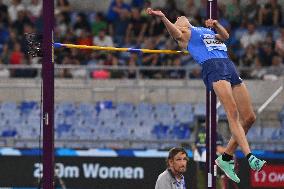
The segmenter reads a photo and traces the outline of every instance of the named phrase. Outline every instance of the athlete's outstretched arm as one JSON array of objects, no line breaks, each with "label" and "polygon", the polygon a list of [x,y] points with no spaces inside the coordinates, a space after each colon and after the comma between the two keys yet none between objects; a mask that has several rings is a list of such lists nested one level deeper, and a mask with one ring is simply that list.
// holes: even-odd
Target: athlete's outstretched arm
[{"label": "athlete's outstretched arm", "polygon": [[214,28],[217,32],[216,37],[221,40],[224,41],[228,39],[229,39],[229,34],[225,28],[216,20],[210,19],[206,20],[205,23],[206,27]]},{"label": "athlete's outstretched arm", "polygon": [[174,24],[169,21],[162,11],[158,10],[154,10],[150,8],[147,8],[146,11],[147,14],[160,17],[160,18],[164,24],[167,29],[169,33],[175,40],[180,41],[182,37],[182,33]]}]

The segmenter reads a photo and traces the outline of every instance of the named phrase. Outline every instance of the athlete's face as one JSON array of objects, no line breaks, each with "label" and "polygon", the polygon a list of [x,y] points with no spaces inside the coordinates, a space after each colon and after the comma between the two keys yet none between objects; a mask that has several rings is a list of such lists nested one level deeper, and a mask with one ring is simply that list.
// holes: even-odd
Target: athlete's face
[{"label": "athlete's face", "polygon": [[190,25],[189,21],[188,20],[185,16],[182,16],[178,17],[175,23],[176,26],[181,27],[189,27]]},{"label": "athlete's face", "polygon": [[177,153],[179,154],[176,154],[173,158],[169,160],[169,164],[172,171],[176,174],[181,174],[185,172],[186,170],[188,158],[185,153],[181,152]]}]

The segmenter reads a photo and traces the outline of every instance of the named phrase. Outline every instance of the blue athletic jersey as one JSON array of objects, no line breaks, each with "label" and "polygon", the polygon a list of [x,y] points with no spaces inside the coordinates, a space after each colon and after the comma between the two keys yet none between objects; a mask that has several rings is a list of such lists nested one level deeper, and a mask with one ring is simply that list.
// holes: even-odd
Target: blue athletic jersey
[{"label": "blue athletic jersey", "polygon": [[201,64],[207,60],[215,58],[228,58],[226,45],[221,41],[216,38],[215,35],[214,31],[208,28],[200,27],[193,27],[192,25],[191,32],[191,37],[189,40],[187,49],[197,63]]}]

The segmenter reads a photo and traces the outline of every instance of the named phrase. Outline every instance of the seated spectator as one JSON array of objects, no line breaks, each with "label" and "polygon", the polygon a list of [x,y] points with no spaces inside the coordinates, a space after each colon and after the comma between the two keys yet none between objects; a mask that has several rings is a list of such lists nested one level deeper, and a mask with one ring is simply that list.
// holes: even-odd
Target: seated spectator
[{"label": "seated spectator", "polygon": [[9,56],[10,58],[10,52],[8,46],[8,45],[6,42],[3,46],[2,51],[0,55],[0,59],[3,65],[4,64],[6,65],[10,63]]},{"label": "seated spectator", "polygon": [[11,23],[15,22],[18,18],[18,12],[21,11],[25,11],[25,8],[21,0],[12,0],[11,3],[11,4],[8,9],[8,11],[10,22]]},{"label": "seated spectator", "polygon": [[190,76],[189,77],[193,79],[201,79],[201,67],[197,64],[195,64],[192,68],[191,73],[190,71]]},{"label": "seated spectator", "polygon": [[107,30],[107,28],[108,26],[106,21],[105,20],[104,16],[102,12],[98,12],[95,17],[94,23],[93,21],[91,24],[92,29],[92,33],[94,36],[98,35],[99,31],[103,30]]},{"label": "seated spectator", "polygon": [[277,54],[278,52],[278,55],[280,55],[284,61],[284,25],[280,30],[280,36],[276,41],[275,46],[275,50]]},{"label": "seated spectator", "polygon": [[27,12],[29,17],[33,22],[41,16],[42,12],[42,0],[31,0],[31,2],[27,7]]},{"label": "seated spectator", "polygon": [[152,4],[150,0],[145,0],[145,1],[142,8],[140,7],[141,12],[141,16],[144,17],[148,18],[150,16],[146,13],[146,9],[149,7],[152,7]]},{"label": "seated spectator", "polygon": [[[9,60],[9,64],[13,65],[17,65],[24,64],[24,54],[21,50],[21,47],[19,42],[17,42],[14,44],[14,48],[10,55]],[[12,77],[17,77],[21,76],[21,74],[23,70],[21,69],[14,69],[10,70],[10,72]]]},{"label": "seated spectator", "polygon": [[[65,65],[80,65],[80,62],[78,58],[78,49],[72,49],[71,52],[71,54],[65,54],[67,55],[63,57],[62,64]],[[66,68],[64,69],[60,69],[58,72],[59,77],[64,78],[73,78],[72,71],[74,70]]]},{"label": "seated spectator", "polygon": [[[0,78],[9,78],[10,74],[9,70],[5,68],[0,68]],[[0,60],[0,65],[4,64],[3,63],[1,59]]]},{"label": "seated spectator", "polygon": [[112,38],[112,37],[106,34],[106,30],[103,30],[99,31],[99,33],[97,37],[96,35],[93,39],[93,44],[97,46],[100,46],[113,47],[114,45]]},{"label": "seated spectator", "polygon": [[253,22],[249,22],[247,25],[247,30],[242,36],[240,39],[240,42],[243,48],[245,48],[250,45],[253,45],[257,47],[259,43],[263,41],[263,37],[261,35],[257,30],[256,32],[255,24]]},{"label": "seated spectator", "polygon": [[245,50],[244,54],[241,58],[240,64],[241,68],[243,68],[240,72],[240,76],[243,78],[249,78],[250,76],[251,68],[253,68],[256,64],[256,62],[258,57],[257,52],[257,50],[254,45],[250,45],[245,48]]},{"label": "seated spectator", "polygon": [[264,79],[276,80],[278,77],[284,74],[284,65],[282,60],[280,56],[273,56],[272,60],[272,64],[269,68],[268,67],[264,76]]},{"label": "seated spectator", "polygon": [[181,58],[177,56],[177,57],[172,60],[171,59],[171,64],[168,66],[172,66],[174,69],[170,69],[172,70],[167,71],[167,77],[169,77],[171,79],[183,79],[185,76],[185,71],[184,69],[180,69],[181,67]]},{"label": "seated spectator", "polygon": [[243,67],[248,67],[246,68],[252,67],[255,63],[257,56],[257,50],[254,45],[250,45],[245,48],[245,52],[243,57],[240,59],[242,60],[240,66]]},{"label": "seated spectator", "polygon": [[148,32],[148,37],[155,37],[156,39],[156,44],[159,44],[161,42],[162,38],[164,38],[166,30],[162,21],[157,17],[153,17],[153,18],[149,20],[149,27],[147,27],[148,29],[147,34]]},{"label": "seated spectator", "polygon": [[280,4],[278,4],[277,0],[271,0],[265,4],[264,7],[261,8],[259,16],[259,23],[260,25],[269,26],[279,26],[281,22],[282,14],[282,8]]},{"label": "seated spectator", "polygon": [[166,13],[167,11],[167,15],[169,16],[167,16],[169,20],[175,22],[177,17],[177,16],[184,15],[185,15],[185,13],[179,9],[178,10],[177,2],[173,0],[166,0],[166,1],[164,8]]},{"label": "seated spectator", "polygon": [[13,50],[16,43],[19,43],[20,39],[19,35],[17,35],[17,32],[13,29],[11,28],[9,31],[9,37],[7,43],[9,52],[10,51],[11,51]]},{"label": "seated spectator", "polygon": [[263,79],[263,77],[266,72],[266,70],[262,65],[259,59],[260,58],[257,58],[255,64],[253,68],[255,68],[251,71],[250,76],[250,78],[259,79]]},{"label": "seated spectator", "polygon": [[240,0],[231,0],[231,2],[227,4],[226,9],[226,13],[225,11],[226,19],[227,17],[229,21],[231,26],[233,27],[231,28],[235,28],[239,26],[240,25],[242,16],[241,13]]},{"label": "seated spectator", "polygon": [[274,53],[272,46],[268,44],[264,43],[263,43],[259,49],[259,60],[262,67],[264,67],[271,66],[272,64],[272,59],[275,55],[275,51]]},{"label": "seated spectator", "polygon": [[132,7],[136,7],[140,9],[142,9],[144,5],[145,1],[143,0],[131,0],[131,5]]},{"label": "seated spectator", "polygon": [[55,6],[55,9],[54,14],[57,15],[61,13],[68,15],[69,15],[70,11],[71,11],[71,7],[69,1],[67,0],[57,0],[57,2]]},{"label": "seated spectator", "polygon": [[4,1],[2,0],[0,0],[0,13],[8,14],[8,6],[2,2]]},{"label": "seated spectator", "polygon": [[249,0],[249,3],[245,6],[243,10],[243,14],[242,14],[245,21],[248,22],[256,22],[254,21],[258,20],[259,13],[260,9],[261,8],[259,2],[258,4],[257,0]]},{"label": "seated spectator", "polygon": [[[76,39],[76,44],[81,45],[91,46],[93,45],[93,41],[91,33],[85,29],[83,29],[79,34],[79,35]],[[90,56],[90,53],[93,51],[90,49],[82,49],[78,50],[74,51],[71,52],[77,52],[75,53],[77,58],[80,62],[81,65],[83,65],[87,64],[87,62]]]},{"label": "seated spectator", "polygon": [[29,17],[28,16],[26,11],[18,11],[18,19],[14,22],[12,23],[12,27],[16,30],[18,35],[21,36],[23,35],[24,31],[24,25],[27,24],[31,24],[32,26],[32,23]]},{"label": "seated spectator", "polygon": [[91,32],[91,29],[90,24],[85,13],[80,13],[78,14],[77,14],[75,22],[73,26],[73,28],[77,37],[80,35],[82,30],[83,30]]},{"label": "seated spectator", "polygon": [[9,33],[8,28],[5,27],[3,23],[0,22],[0,53],[2,52],[3,46],[8,40],[9,38]]},{"label": "seated spectator", "polygon": [[198,10],[197,19],[198,23],[204,23],[204,21],[207,17],[207,0],[201,0],[200,3],[199,9]]},{"label": "seated spectator", "polygon": [[98,62],[97,58],[97,54],[94,50],[91,54],[90,52],[89,60],[88,58],[87,65],[90,66],[95,66],[97,63]]},{"label": "seated spectator", "polygon": [[105,63],[106,64],[107,64],[111,65],[113,69],[111,69],[110,74],[111,78],[114,79],[121,79],[126,77],[126,70],[118,69],[119,67],[118,54],[110,53],[109,53],[107,57],[107,59]]},{"label": "seated spectator", "polygon": [[60,37],[58,38],[64,38],[62,37],[66,36],[68,29],[70,29],[69,27],[69,23],[68,19],[66,15],[62,13],[61,13],[57,15],[57,19],[55,19],[55,28],[56,36]]},{"label": "seated spectator", "polygon": [[187,0],[186,6],[187,10],[189,10],[191,11],[187,11],[185,14],[187,17],[192,18],[196,18],[198,14],[198,8],[195,3],[195,0]]},{"label": "seated spectator", "polygon": [[12,52],[11,53],[10,57],[10,61],[9,63],[13,65],[17,65],[22,64],[24,59],[24,55],[22,51],[21,52],[21,47],[20,42],[19,44],[18,42],[14,44],[14,48]]},{"label": "seated spectator", "polygon": [[130,20],[130,24],[128,26],[126,34],[126,38],[127,42],[133,43],[136,44],[140,44],[143,40],[145,36],[146,26],[147,28],[147,23],[145,18],[141,16],[141,13],[139,9],[135,7],[131,9],[131,14],[132,16]]},{"label": "seated spectator", "polygon": [[113,22],[119,20],[121,15],[123,14],[127,14],[130,15],[130,6],[127,4],[123,2],[125,1],[121,0],[113,0],[110,5],[107,13],[107,17],[108,21]]},{"label": "seated spectator", "polygon": [[[156,54],[150,53],[148,54],[143,54],[142,57],[142,62],[141,66],[160,66],[159,55],[160,54]],[[145,70],[143,71],[142,72],[143,78],[161,78],[161,73],[159,71],[155,70]],[[155,49],[154,43],[152,38],[148,38],[147,40],[146,38],[144,45],[143,43],[143,48],[150,49]]]},{"label": "seated spectator", "polygon": [[7,27],[9,22],[8,12],[8,8],[6,4],[3,3],[3,0],[0,0],[0,23],[1,23]]},{"label": "seated spectator", "polygon": [[93,41],[91,33],[88,30],[84,29],[79,33],[79,35],[77,39],[77,44],[80,45],[84,45],[91,46],[93,45]]},{"label": "seated spectator", "polygon": [[138,57],[137,53],[131,53],[129,57],[128,64],[127,63],[128,67],[127,75],[128,79],[135,79],[137,76],[138,78],[137,74],[136,69],[137,71]]},{"label": "seated spectator", "polygon": [[125,12],[124,12],[120,14],[119,20],[117,20],[113,21],[110,25],[110,35],[113,36],[114,43],[118,46],[120,47],[124,45],[126,41],[125,38],[128,26],[130,22],[129,17],[129,13]]}]

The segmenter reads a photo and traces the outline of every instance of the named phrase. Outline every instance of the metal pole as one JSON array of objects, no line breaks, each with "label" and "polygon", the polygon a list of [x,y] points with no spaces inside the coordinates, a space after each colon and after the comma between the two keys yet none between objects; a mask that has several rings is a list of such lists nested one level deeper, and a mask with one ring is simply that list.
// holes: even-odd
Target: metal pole
[{"label": "metal pole", "polygon": [[[215,91],[208,91],[207,89],[206,94],[206,157],[207,179],[207,188],[210,189],[216,189],[216,170],[217,168],[215,164],[216,154],[216,120],[216,96],[214,92]],[[217,0],[208,0],[207,5],[207,16],[208,18],[217,19]]]},{"label": "metal pole", "polygon": [[53,36],[54,14],[54,0],[43,0],[43,21],[44,25],[43,38],[43,67],[42,71],[43,81],[43,189],[54,189],[54,76],[53,43]]}]

